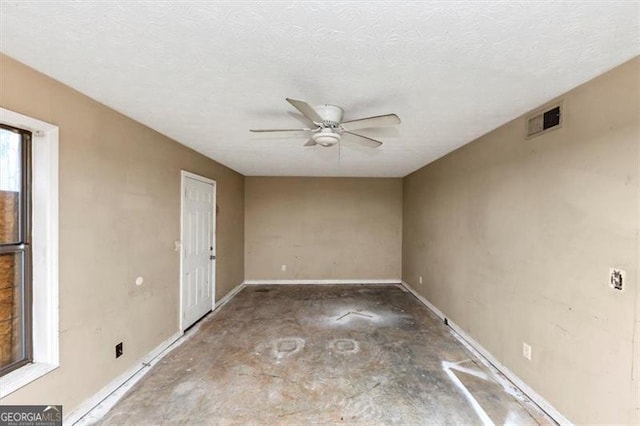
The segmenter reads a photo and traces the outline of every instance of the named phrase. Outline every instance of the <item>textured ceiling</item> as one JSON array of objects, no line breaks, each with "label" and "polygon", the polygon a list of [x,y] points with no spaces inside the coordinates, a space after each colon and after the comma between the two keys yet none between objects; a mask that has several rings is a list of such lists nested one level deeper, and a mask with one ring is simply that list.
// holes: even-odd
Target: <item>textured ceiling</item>
[{"label": "textured ceiling", "polygon": [[[98,2],[12,2],[0,1],[0,50],[113,108],[246,175],[363,176],[403,176],[550,99],[590,79],[638,54],[638,2],[445,2],[423,3],[349,2],[142,2],[120,1]],[[396,128],[361,131],[386,142],[381,148],[373,149],[343,142],[341,148],[303,147],[307,139],[304,134],[250,134],[248,128],[297,127],[303,123],[301,116],[285,101],[285,97],[304,99],[313,104],[332,103],[346,108],[345,119],[396,112],[404,122]]]}]

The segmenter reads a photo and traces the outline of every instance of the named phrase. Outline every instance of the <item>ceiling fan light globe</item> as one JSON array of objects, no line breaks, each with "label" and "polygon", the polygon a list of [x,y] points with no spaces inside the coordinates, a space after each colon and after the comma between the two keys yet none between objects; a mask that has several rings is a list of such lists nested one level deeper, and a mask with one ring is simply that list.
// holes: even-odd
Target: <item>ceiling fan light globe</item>
[{"label": "ceiling fan light globe", "polygon": [[327,148],[336,144],[340,141],[340,135],[336,133],[323,131],[313,135],[312,138],[317,144]]}]

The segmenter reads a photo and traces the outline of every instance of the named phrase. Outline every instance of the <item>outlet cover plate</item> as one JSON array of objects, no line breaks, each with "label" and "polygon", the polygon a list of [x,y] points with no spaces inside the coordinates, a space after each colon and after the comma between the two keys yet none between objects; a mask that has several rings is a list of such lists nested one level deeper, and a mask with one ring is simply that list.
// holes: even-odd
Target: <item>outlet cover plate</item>
[{"label": "outlet cover plate", "polygon": [[626,273],[623,269],[615,268],[611,267],[609,273],[609,285],[613,290],[623,291],[624,287],[626,283]]}]

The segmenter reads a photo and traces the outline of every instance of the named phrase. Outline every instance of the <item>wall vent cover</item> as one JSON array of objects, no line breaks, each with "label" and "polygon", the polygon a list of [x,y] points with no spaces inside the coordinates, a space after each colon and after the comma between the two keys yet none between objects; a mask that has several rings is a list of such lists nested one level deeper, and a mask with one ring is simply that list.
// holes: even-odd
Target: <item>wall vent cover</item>
[{"label": "wall vent cover", "polygon": [[526,121],[527,128],[526,129],[526,134],[527,138],[539,135],[553,129],[559,128],[562,123],[562,104],[557,104],[557,105],[547,108],[528,117]]}]

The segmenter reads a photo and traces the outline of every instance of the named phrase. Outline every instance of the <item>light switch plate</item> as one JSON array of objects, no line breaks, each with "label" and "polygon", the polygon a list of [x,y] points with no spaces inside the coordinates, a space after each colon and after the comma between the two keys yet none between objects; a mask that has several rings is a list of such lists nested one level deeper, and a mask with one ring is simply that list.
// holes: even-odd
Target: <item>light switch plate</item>
[{"label": "light switch plate", "polygon": [[522,352],[523,356],[524,357],[529,360],[531,360],[532,352],[532,347],[528,344],[525,342],[523,342]]}]

